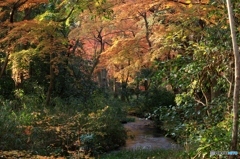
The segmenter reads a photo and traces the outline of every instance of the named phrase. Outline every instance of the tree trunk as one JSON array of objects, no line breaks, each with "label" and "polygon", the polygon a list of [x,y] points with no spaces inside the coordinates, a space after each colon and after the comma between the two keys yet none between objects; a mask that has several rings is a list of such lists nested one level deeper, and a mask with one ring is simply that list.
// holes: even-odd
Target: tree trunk
[{"label": "tree trunk", "polygon": [[139,87],[140,85],[139,77],[137,77],[137,82],[136,86],[137,84],[135,91],[136,97],[138,102],[140,91]]},{"label": "tree trunk", "polygon": [[[234,84],[233,101],[233,123],[232,134],[231,151],[237,151],[238,130],[238,109],[239,97],[240,79],[240,57],[237,43],[236,38],[236,33],[235,26],[233,18],[233,14],[231,2],[230,0],[226,0],[227,2],[227,6],[229,19],[231,32],[232,41],[234,57],[235,65],[235,80]],[[230,156],[230,159],[238,158],[237,157],[237,156]]]},{"label": "tree trunk", "polygon": [[5,60],[2,67],[0,67],[1,68],[0,77],[0,78],[5,74],[7,65],[8,64],[9,56],[11,54],[7,53],[6,54]]},{"label": "tree trunk", "polygon": [[118,80],[115,78],[114,79],[114,84],[113,82],[114,87],[113,85],[114,98],[118,98],[119,96],[119,91],[121,88],[120,87],[120,83],[116,81]]},{"label": "tree trunk", "polygon": [[99,86],[102,90],[102,91],[106,93],[108,88],[108,84],[107,71],[106,69],[101,69],[98,73],[98,80]]},{"label": "tree trunk", "polygon": [[128,94],[127,89],[127,82],[122,82],[121,85],[121,100],[125,102],[127,100],[129,102]]},{"label": "tree trunk", "polygon": [[46,105],[49,105],[50,103],[51,96],[53,88],[54,82],[54,71],[52,60],[53,62],[53,53],[50,53],[50,69],[49,67],[50,71],[50,78],[49,76],[50,80],[50,81],[47,93],[46,101]]}]

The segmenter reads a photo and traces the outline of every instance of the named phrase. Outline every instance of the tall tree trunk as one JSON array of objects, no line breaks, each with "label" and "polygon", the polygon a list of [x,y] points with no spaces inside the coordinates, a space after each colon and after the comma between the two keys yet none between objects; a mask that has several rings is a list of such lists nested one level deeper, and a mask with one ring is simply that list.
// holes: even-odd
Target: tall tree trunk
[{"label": "tall tree trunk", "polygon": [[106,93],[107,91],[108,85],[107,70],[105,69],[101,69],[98,73],[98,80],[99,86],[102,90],[102,91]]},{"label": "tall tree trunk", "polygon": [[140,81],[138,75],[137,77],[137,82],[135,92],[137,100],[138,102],[140,91],[139,87],[140,85]]},{"label": "tall tree trunk", "polygon": [[53,88],[54,82],[54,72],[53,68],[54,70],[53,65],[53,55],[54,57],[53,53],[50,53],[50,68],[49,66],[50,72],[50,78],[49,76],[50,80],[50,81],[47,93],[46,101],[46,105],[49,105],[50,103],[51,96]]},{"label": "tall tree trunk", "polygon": [[122,101],[126,101],[126,95],[127,83],[123,81],[122,80],[121,87],[121,99]]},{"label": "tall tree trunk", "polygon": [[116,78],[114,78],[114,84],[113,88],[114,94],[114,98],[118,98],[119,94],[120,87],[119,82],[118,83]]},{"label": "tall tree trunk", "polygon": [[[238,129],[238,108],[239,98],[240,80],[240,57],[237,43],[236,36],[235,24],[234,23],[232,7],[231,2],[230,0],[225,0],[227,1],[227,5],[228,13],[230,24],[231,33],[233,49],[235,64],[235,80],[234,84],[233,101],[233,122],[232,135],[231,150],[233,151],[237,151]],[[237,156],[230,156],[230,159],[238,158],[237,157]]]},{"label": "tall tree trunk", "polygon": [[7,65],[9,60],[9,55],[11,54],[7,53],[6,54],[5,60],[2,67],[0,67],[1,68],[0,77],[1,78],[4,74],[6,70]]}]

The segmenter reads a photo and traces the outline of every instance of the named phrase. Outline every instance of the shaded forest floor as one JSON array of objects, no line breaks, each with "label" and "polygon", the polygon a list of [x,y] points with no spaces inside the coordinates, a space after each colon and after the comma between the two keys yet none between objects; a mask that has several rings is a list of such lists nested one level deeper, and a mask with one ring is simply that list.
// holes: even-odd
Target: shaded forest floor
[{"label": "shaded forest floor", "polygon": [[[23,109],[15,110],[10,109],[11,103],[4,102],[0,112],[0,123],[1,127],[0,136],[0,159],[17,158],[55,159],[69,158],[74,159],[93,158],[88,154],[93,154],[97,158],[105,158],[104,154],[111,154],[117,151],[125,153],[127,149],[132,152],[139,149],[144,150],[152,150],[159,149],[161,154],[163,150],[172,150],[175,146],[173,142],[163,136],[163,134],[156,132],[153,121],[149,120],[144,120],[140,118],[126,115],[131,114],[136,114],[136,107],[131,107],[127,104],[117,100],[108,100],[101,96],[97,96],[87,103],[81,104],[78,100],[70,101],[73,103],[67,104],[60,100],[56,102],[56,106],[48,108],[49,107],[41,107],[36,104],[40,103],[36,100],[37,103],[31,98]],[[126,147],[123,147],[126,139]]]},{"label": "shaded forest floor", "polygon": [[[127,118],[131,118],[135,120],[124,124],[125,129],[127,130],[128,138],[126,142],[126,146],[119,149],[118,152],[122,151],[123,153],[127,150],[132,151],[145,150],[171,150],[178,149],[178,145],[175,144],[171,139],[164,137],[162,133],[156,130],[154,127],[153,121],[149,120],[145,120],[144,118],[139,118],[131,116]],[[36,155],[37,152],[33,153],[29,151],[11,150],[13,151],[0,151],[0,159],[6,159],[10,158],[15,159],[19,158],[46,159],[57,159],[72,158],[76,159],[85,158],[94,158],[92,157],[87,156],[79,151],[68,151],[68,155],[64,157],[61,157],[64,155],[49,155],[51,156]],[[42,136],[44,136],[50,132],[55,136],[54,138],[50,136],[48,136],[50,141],[51,139],[55,140],[57,141],[52,141],[53,145],[59,145],[58,140],[63,132],[67,133],[68,135],[67,130],[70,130],[71,125],[67,126],[66,124],[63,128],[63,126],[50,126],[47,128],[43,128],[41,129],[45,129],[45,134]],[[26,133],[30,135],[32,132],[33,128],[31,127],[26,127],[24,131]],[[103,157],[95,157],[98,158],[109,158],[105,156],[107,155],[103,155]],[[30,145],[31,141],[30,137],[29,136],[28,141]],[[75,145],[68,145],[70,147]],[[144,152],[147,154],[150,152]],[[128,154],[128,152],[125,153]]]},{"label": "shaded forest floor", "polygon": [[17,159],[21,158],[26,159],[24,158],[39,159],[64,159],[65,157],[48,156],[33,155],[29,152],[25,151],[13,150],[11,151],[0,151],[0,159],[9,159],[9,158],[13,159]]}]

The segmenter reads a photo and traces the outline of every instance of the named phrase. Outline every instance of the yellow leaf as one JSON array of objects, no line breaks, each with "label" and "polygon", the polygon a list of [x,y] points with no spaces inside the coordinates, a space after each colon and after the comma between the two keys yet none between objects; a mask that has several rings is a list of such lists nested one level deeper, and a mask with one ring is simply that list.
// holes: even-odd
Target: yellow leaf
[{"label": "yellow leaf", "polygon": [[56,127],[56,131],[59,132],[60,132],[60,127]]},{"label": "yellow leaf", "polygon": [[190,4],[191,2],[191,0],[179,0],[178,2],[185,4]]}]

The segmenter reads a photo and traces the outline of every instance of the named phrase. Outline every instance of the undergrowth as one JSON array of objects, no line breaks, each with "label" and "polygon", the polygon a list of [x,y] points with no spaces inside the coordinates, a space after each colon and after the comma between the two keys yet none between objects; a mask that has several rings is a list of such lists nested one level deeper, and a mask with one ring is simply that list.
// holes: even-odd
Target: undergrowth
[{"label": "undergrowth", "polygon": [[100,159],[180,159],[181,157],[181,153],[180,151],[168,150],[160,150],[162,149],[150,150],[139,149],[135,150],[123,150],[114,152],[107,154],[101,156]]},{"label": "undergrowth", "polygon": [[55,106],[47,107],[43,105],[44,101],[40,101],[39,96],[33,96],[23,95],[15,102],[13,107],[12,101],[8,100],[0,100],[0,114],[0,150],[6,151],[17,150],[25,150],[34,155],[57,156],[73,156],[78,153],[85,155],[96,155],[116,149],[124,145],[127,137],[125,130],[120,122],[126,120],[126,113],[123,104],[119,101],[107,100],[100,94],[96,94],[96,96],[91,100],[85,103],[83,103],[76,98],[73,98],[66,101],[59,98],[53,99],[54,105]]}]

